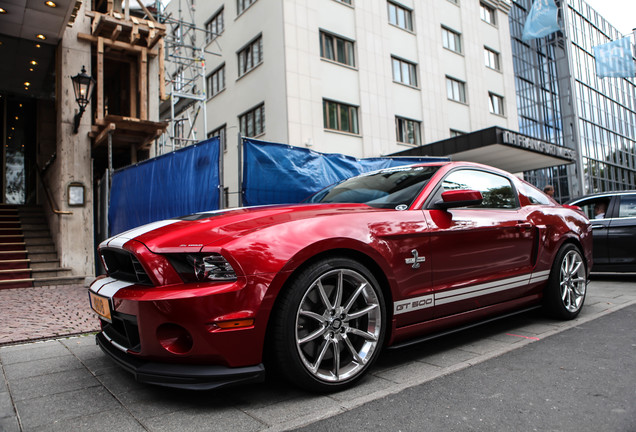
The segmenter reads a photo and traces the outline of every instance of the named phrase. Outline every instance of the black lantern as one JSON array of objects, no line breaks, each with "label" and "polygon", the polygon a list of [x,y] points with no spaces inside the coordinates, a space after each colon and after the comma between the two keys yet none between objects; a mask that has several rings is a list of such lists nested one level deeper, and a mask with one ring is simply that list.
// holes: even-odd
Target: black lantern
[{"label": "black lantern", "polygon": [[76,100],[79,106],[79,111],[74,118],[74,126],[73,133],[77,133],[78,131],[80,120],[90,100],[93,89],[95,84],[95,80],[87,74],[84,66],[82,66],[81,72],[75,76],[71,77]]}]

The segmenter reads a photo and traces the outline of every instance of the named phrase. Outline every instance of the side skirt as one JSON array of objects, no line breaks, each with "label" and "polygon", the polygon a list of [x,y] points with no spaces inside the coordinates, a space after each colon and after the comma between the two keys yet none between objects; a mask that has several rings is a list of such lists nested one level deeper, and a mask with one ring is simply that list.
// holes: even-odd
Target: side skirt
[{"label": "side skirt", "polygon": [[[501,305],[497,305],[459,314],[420,323],[397,329],[394,329],[393,343],[387,349],[398,349],[413,345],[459,332],[506,318],[531,311],[542,307],[542,305],[537,303],[537,296],[532,296],[529,302],[527,297],[522,305],[518,305],[521,309],[510,311],[510,302]],[[497,309],[508,310],[509,312],[501,315],[493,315]],[[412,337],[416,334],[429,333],[420,337]],[[466,324],[455,327],[459,322],[467,323]],[[533,306],[526,306],[531,303]],[[484,316],[485,318],[479,319]]]}]

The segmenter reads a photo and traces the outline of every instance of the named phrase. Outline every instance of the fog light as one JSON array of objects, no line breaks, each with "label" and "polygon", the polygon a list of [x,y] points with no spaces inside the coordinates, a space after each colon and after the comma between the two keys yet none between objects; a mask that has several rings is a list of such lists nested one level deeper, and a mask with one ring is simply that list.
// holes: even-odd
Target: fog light
[{"label": "fog light", "polygon": [[157,338],[164,349],[174,354],[184,354],[188,352],[192,349],[193,343],[190,333],[184,328],[178,325],[170,323],[166,323],[159,326],[157,330]]}]

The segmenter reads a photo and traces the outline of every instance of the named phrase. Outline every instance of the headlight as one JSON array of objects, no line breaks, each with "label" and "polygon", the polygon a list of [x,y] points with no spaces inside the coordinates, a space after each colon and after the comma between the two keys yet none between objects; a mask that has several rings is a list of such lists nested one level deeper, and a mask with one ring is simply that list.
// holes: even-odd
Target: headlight
[{"label": "headlight", "polygon": [[227,260],[221,254],[185,254],[181,255],[171,255],[167,257],[184,282],[227,281],[233,281],[237,278],[234,270]]}]

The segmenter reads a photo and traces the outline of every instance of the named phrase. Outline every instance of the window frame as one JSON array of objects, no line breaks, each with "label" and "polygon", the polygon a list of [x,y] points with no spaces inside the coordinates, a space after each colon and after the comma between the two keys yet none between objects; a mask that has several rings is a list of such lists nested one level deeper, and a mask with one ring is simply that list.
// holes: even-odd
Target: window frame
[{"label": "window frame", "polygon": [[219,136],[220,140],[221,147],[225,153],[227,150],[227,123],[225,123],[213,130],[208,133],[207,137],[207,139]]},{"label": "window frame", "polygon": [[[223,33],[225,29],[224,6],[221,6],[212,16],[205,24],[206,34],[206,43],[209,43],[213,41]],[[211,27],[215,27],[213,26],[216,21],[217,31],[212,30]],[[218,31],[219,22],[220,20],[220,31]]]},{"label": "window frame", "polygon": [[236,4],[237,8],[237,17],[239,16],[251,7],[258,0],[237,0]]},{"label": "window frame", "polygon": [[[263,63],[264,58],[263,49],[263,42],[262,33],[259,34],[238,50],[237,53],[238,78],[243,77]],[[259,58],[255,63],[254,58],[254,47],[258,45],[257,53]],[[248,61],[251,58],[251,64],[248,68]],[[242,67],[243,65],[247,67]]]},{"label": "window frame", "polygon": [[[206,78],[206,84],[207,100],[211,99],[226,89],[226,72],[225,63],[223,63],[210,73]],[[214,79],[216,75],[218,81],[219,76],[222,80],[222,86],[217,82],[218,90],[215,92],[211,91],[213,87],[210,82]],[[221,73],[221,75],[218,74]]]},{"label": "window frame", "polygon": [[480,17],[482,21],[493,26],[497,26],[497,19],[496,12],[495,8],[480,1]]},{"label": "window frame", "polygon": [[[320,55],[321,59],[340,65],[356,69],[356,64],[355,41],[325,30],[321,29],[319,30],[320,48]],[[339,60],[339,54],[338,43],[343,42],[343,47],[344,61]],[[329,57],[330,52],[333,58]],[[351,63],[347,61],[351,59]]]},{"label": "window frame", "polygon": [[462,34],[446,26],[442,25],[441,27],[442,31],[442,40],[443,48],[455,53],[463,55],[463,47]]},{"label": "window frame", "polygon": [[[323,126],[325,130],[355,135],[360,135],[360,130],[358,110],[359,106],[349,104],[325,98],[323,98]],[[331,127],[331,123],[329,113],[329,104],[334,104],[336,108],[336,114],[335,118],[336,122],[336,127]],[[346,108],[347,109],[348,117],[348,125],[354,126],[347,129],[342,128],[342,110]],[[354,116],[350,115],[354,112]]]},{"label": "window frame", "polygon": [[[391,64],[393,80],[394,82],[415,88],[419,88],[418,69],[417,63],[412,62],[396,56],[392,55],[391,58]],[[404,67],[407,67],[409,77],[411,77],[414,82],[411,82],[403,80],[404,76]],[[396,70],[396,62],[399,66],[399,72],[400,76],[397,78],[395,74]]]},{"label": "window frame", "polygon": [[[265,134],[266,130],[264,101],[255,106],[244,112],[238,116],[239,125],[239,129],[242,136],[247,137],[254,138],[259,136]],[[257,112],[260,117],[260,124],[261,128],[257,131]],[[250,126],[249,122],[251,118],[254,134],[249,134],[250,130]],[[245,126],[244,128],[243,121],[245,118]]]},{"label": "window frame", "polygon": [[[484,56],[485,66],[490,69],[501,73],[501,62],[500,53],[484,45]],[[494,60],[495,66],[493,67],[490,60]]]},{"label": "window frame", "polygon": [[[446,75],[446,82],[447,96],[448,100],[464,104],[468,103],[467,99],[466,82],[453,77]],[[459,95],[459,99],[452,97],[449,93],[449,84],[459,84],[457,85]],[[456,92],[452,91],[453,95]]]},{"label": "window frame", "polygon": [[[415,147],[421,146],[421,121],[415,120],[400,116],[395,115],[395,119],[396,137],[396,142],[399,144],[407,145]],[[408,136],[408,129],[404,129],[402,126],[406,126],[407,122],[415,126],[414,130],[415,134],[415,142],[412,143],[407,141],[400,140],[400,135]],[[400,124],[402,121],[403,125]]]},{"label": "window frame", "polygon": [[[496,93],[488,91],[489,99],[489,112],[494,115],[505,116],[505,106],[504,97]],[[501,112],[497,112],[498,108]]]},{"label": "window frame", "polygon": [[[395,1],[387,0],[387,16],[389,24],[393,26],[409,32],[414,33],[414,29],[413,10]],[[404,18],[404,25],[400,25],[399,15],[402,14]],[[392,21],[392,11],[391,7],[395,8],[395,22]]]}]

